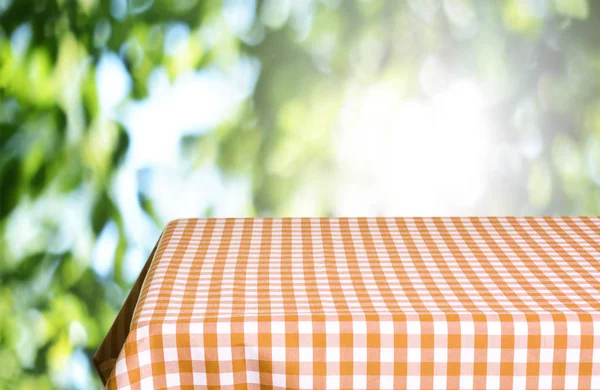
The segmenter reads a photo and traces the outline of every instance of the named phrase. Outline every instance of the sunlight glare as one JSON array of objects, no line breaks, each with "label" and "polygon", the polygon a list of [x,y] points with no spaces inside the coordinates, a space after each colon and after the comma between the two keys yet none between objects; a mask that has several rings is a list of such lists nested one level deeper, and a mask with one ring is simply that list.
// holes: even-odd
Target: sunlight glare
[{"label": "sunlight glare", "polygon": [[477,200],[486,188],[487,158],[490,148],[489,135],[490,127],[484,115],[485,97],[477,84],[472,80],[455,81],[444,91],[427,100],[401,99],[393,89],[385,85],[373,85],[364,93],[350,92],[341,116],[337,155],[344,172],[339,194],[338,214],[432,215],[465,214],[474,213]]}]

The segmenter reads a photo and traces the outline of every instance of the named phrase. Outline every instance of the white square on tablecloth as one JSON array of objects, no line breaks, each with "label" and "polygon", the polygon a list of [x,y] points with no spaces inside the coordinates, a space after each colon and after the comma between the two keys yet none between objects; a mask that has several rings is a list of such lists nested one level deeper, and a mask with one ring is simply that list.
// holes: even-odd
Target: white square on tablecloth
[{"label": "white square on tablecloth", "polygon": [[258,361],[259,359],[259,349],[257,346],[249,345],[245,347],[245,356],[246,360],[253,360]]},{"label": "white square on tablecloth", "polygon": [[312,362],[313,360],[313,349],[309,347],[299,347],[299,362]]},{"label": "white square on tablecloth", "polygon": [[162,334],[168,335],[169,334],[175,334],[176,332],[176,324],[170,323],[166,324],[163,324],[162,327]]},{"label": "white square on tablecloth", "polygon": [[284,334],[286,333],[286,329],[285,322],[281,321],[274,321],[272,322],[271,323],[271,333],[274,334]]},{"label": "white square on tablecloth", "polygon": [[434,333],[437,335],[447,335],[448,333],[448,325],[446,322],[442,321],[434,321],[433,326],[434,324]]},{"label": "white square on tablecloth", "polygon": [[312,322],[308,321],[299,321],[298,324],[298,330],[300,334],[312,334]]},{"label": "white square on tablecloth", "polygon": [[501,360],[501,349],[499,348],[488,348],[487,355],[487,361],[490,363],[499,363]]},{"label": "white square on tablecloth", "polygon": [[231,333],[230,329],[231,325],[229,322],[221,322],[217,323],[217,334],[229,334]]},{"label": "white square on tablecloth", "polygon": [[528,335],[528,324],[525,322],[515,322],[514,325],[514,335],[517,336],[524,335],[524,336]]},{"label": "white square on tablecloth", "polygon": [[412,375],[408,375],[407,378],[406,389],[409,390],[420,390],[421,388],[420,381],[421,377],[420,376]]},{"label": "white square on tablecloth", "polygon": [[527,376],[523,375],[517,375],[513,376],[513,389],[526,389]]},{"label": "white square on tablecloth", "polygon": [[[577,375],[565,375],[565,379],[564,386],[565,389],[575,389],[579,388],[579,376]],[[593,383],[591,388],[597,388],[599,387],[595,387]]]},{"label": "white square on tablecloth", "polygon": [[380,378],[380,389],[390,390],[394,388],[394,376],[390,375],[382,375]]},{"label": "white square on tablecloth", "polygon": [[172,374],[166,374],[166,383],[168,388],[180,386],[180,378],[179,374],[175,373],[170,373]]},{"label": "white square on tablecloth", "polygon": [[394,354],[395,350],[394,348],[382,347],[384,348],[380,348],[380,362],[385,363],[389,363],[394,362]]},{"label": "white square on tablecloth", "polygon": [[273,384],[273,386],[278,387],[285,388],[286,386],[286,376],[283,374],[272,374],[273,380],[272,378]]},{"label": "white square on tablecloth", "polygon": [[204,373],[200,373],[194,372],[193,375],[193,383],[196,387],[196,385],[205,386],[207,385],[207,381],[206,374]]},{"label": "white square on tablecloth", "polygon": [[366,322],[360,321],[356,321],[358,322],[353,323],[353,332],[356,334],[366,334],[367,332],[367,326]]},{"label": "white square on tablecloth", "polygon": [[367,348],[354,348],[353,351],[353,360],[356,362],[367,362],[367,356],[368,358],[367,352]]},{"label": "white square on tablecloth", "polygon": [[247,334],[257,334],[258,332],[258,324],[259,323],[250,321],[251,322],[245,322],[244,325],[244,333]]},{"label": "white square on tablecloth", "polygon": [[126,373],[127,371],[126,359],[118,359],[115,368],[116,375],[118,376],[118,375]]},{"label": "white square on tablecloth", "polygon": [[302,389],[306,389],[313,388],[313,377],[309,375],[300,375],[299,378],[299,387]]},{"label": "white square on tablecloth", "polygon": [[445,348],[434,348],[434,362],[447,362],[448,352],[449,351]]},{"label": "white square on tablecloth", "polygon": [[286,360],[286,348],[284,347],[273,347],[271,348],[272,352],[272,360],[275,362],[285,362]]},{"label": "white square on tablecloth", "polygon": [[218,347],[218,357],[220,361],[231,361],[232,359],[232,351],[230,347]]},{"label": "white square on tablecloth", "polygon": [[578,363],[580,360],[580,350],[571,348],[566,349],[566,362],[569,363]]},{"label": "white square on tablecloth", "polygon": [[191,357],[193,361],[204,361],[205,358],[204,353],[204,348],[202,347],[191,347],[190,349]]},{"label": "white square on tablecloth", "polygon": [[486,380],[486,387],[489,389],[499,389],[500,387],[500,376],[498,375],[489,375],[488,373]]},{"label": "white square on tablecloth", "polygon": [[329,334],[339,334],[340,332],[340,326],[339,322],[335,321],[327,321],[325,325],[326,325],[326,333]]},{"label": "white square on tablecloth", "polygon": [[225,372],[219,374],[220,384],[222,386],[228,386],[233,385],[234,381],[234,377],[232,372]]},{"label": "white square on tablecloth", "polygon": [[591,388],[594,389],[600,389],[600,372],[599,374],[593,373],[591,377]]},{"label": "white square on tablecloth", "polygon": [[540,322],[540,334],[543,335],[554,335],[555,328],[553,322],[543,321],[545,322]]},{"label": "white square on tablecloth", "polygon": [[437,390],[440,389],[446,389],[447,387],[447,376],[443,375],[434,375],[433,380],[433,389]]},{"label": "white square on tablecloth", "polygon": [[407,362],[420,362],[421,360],[421,349],[419,348],[407,348]]},{"label": "white square on tablecloth", "polygon": [[246,376],[248,384],[260,384],[260,374],[258,371],[250,370],[252,371],[247,371]]},{"label": "white square on tablecloth", "polygon": [[421,333],[421,326],[420,322],[412,321],[407,321],[406,326],[407,334],[412,335],[420,335]]},{"label": "white square on tablecloth", "polygon": [[165,362],[174,361],[178,361],[178,352],[177,348],[164,348],[163,351],[164,356],[164,360]]},{"label": "white square on tablecloth", "polygon": [[496,321],[492,321],[487,323],[487,334],[490,335],[500,335],[501,333],[501,323]]},{"label": "white square on tablecloth", "polygon": [[513,357],[515,363],[526,363],[527,361],[527,349],[521,348],[516,348],[518,349],[514,349],[514,353]]},{"label": "white square on tablecloth", "polygon": [[353,375],[353,388],[356,389],[365,389],[367,386],[367,379],[366,375]]},{"label": "white square on tablecloth", "polygon": [[381,322],[380,323],[380,333],[383,334],[394,334],[394,323],[390,321],[383,321]]},{"label": "white square on tablecloth", "polygon": [[189,326],[189,330],[190,334],[204,334],[203,323],[200,323],[192,322]]},{"label": "white square on tablecloth", "polygon": [[142,367],[151,364],[151,355],[149,350],[145,350],[138,353],[139,362],[139,366]]},{"label": "white square on tablecloth", "polygon": [[143,326],[138,329],[136,333],[136,339],[139,340],[144,339],[142,338],[148,337],[149,333],[149,327],[147,326]]},{"label": "white square on tablecloth", "polygon": [[475,333],[474,328],[474,323],[470,321],[461,321],[460,325],[461,329],[461,333],[465,335],[472,335]]},{"label": "white square on tablecloth", "polygon": [[339,362],[340,360],[340,349],[335,347],[330,347],[326,348],[326,361],[329,362]]},{"label": "white square on tablecloth", "polygon": [[153,378],[152,376],[148,377],[145,377],[141,379],[140,384],[140,388],[143,390],[152,390],[156,387],[154,387]]},{"label": "white square on tablecloth", "polygon": [[467,375],[461,375],[460,378],[459,384],[459,388],[465,390],[469,389],[473,389],[474,383],[473,376]]},{"label": "white square on tablecloth", "polygon": [[473,363],[474,362],[474,358],[475,350],[472,348],[463,348],[461,351],[461,362],[469,363]]},{"label": "white square on tablecloth", "polygon": [[577,322],[569,321],[566,322],[567,326],[567,332],[569,336],[579,336],[581,333],[581,324]]},{"label": "white square on tablecloth", "polygon": [[326,388],[329,389],[339,389],[340,387],[340,376],[336,375],[327,375],[326,378]]},{"label": "white square on tablecloth", "polygon": [[550,375],[540,375],[539,378],[539,389],[542,390],[548,390],[552,389],[552,376]]},{"label": "white square on tablecloth", "polygon": [[549,363],[553,362],[554,356],[554,349],[548,348],[541,348],[540,351],[539,363]]}]

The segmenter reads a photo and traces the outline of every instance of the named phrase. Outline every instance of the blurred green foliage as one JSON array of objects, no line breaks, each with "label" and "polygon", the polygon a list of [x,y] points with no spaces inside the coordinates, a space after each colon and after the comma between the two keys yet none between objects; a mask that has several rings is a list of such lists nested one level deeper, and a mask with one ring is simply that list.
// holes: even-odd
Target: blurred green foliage
[{"label": "blurred green foliage", "polygon": [[[225,178],[246,178],[251,185],[243,215],[289,215],[305,209],[298,205],[309,196],[311,214],[328,215],[335,213],[338,160],[334,150],[347,91],[379,83],[389,85],[402,97],[426,96],[442,88],[434,79],[446,73],[477,78],[492,101],[485,113],[497,130],[493,136],[495,163],[499,166],[474,212],[529,214],[599,214],[600,205],[600,2],[581,0],[419,0],[397,1],[369,0],[267,0],[261,1],[135,0],[0,0],[0,388],[88,388],[101,386],[89,361],[111,324],[133,280],[127,275],[128,251],[136,245],[123,204],[116,200],[117,175],[131,151],[131,132],[122,114],[130,104],[149,98],[152,73],[161,68],[171,84],[184,74],[204,69],[230,70],[241,58],[258,63],[260,69],[255,87],[217,125],[182,136],[176,135],[181,159],[189,160],[189,173],[211,165]],[[109,52],[122,61],[131,83],[124,96],[112,113],[103,110],[98,93],[99,62]],[[167,216],[157,211],[156,200],[136,181],[134,194],[155,239]],[[107,251],[113,262],[105,275],[90,265],[100,233],[115,229],[117,240]],[[184,30],[184,40],[171,48],[169,33]],[[215,205],[210,204],[197,215],[215,215]],[[149,253],[148,243],[141,244],[143,254]]]}]

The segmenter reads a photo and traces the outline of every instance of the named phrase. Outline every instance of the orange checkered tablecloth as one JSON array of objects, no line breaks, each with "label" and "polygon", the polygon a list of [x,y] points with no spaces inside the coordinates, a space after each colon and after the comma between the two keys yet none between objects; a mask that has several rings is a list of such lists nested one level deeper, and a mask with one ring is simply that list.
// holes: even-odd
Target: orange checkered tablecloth
[{"label": "orange checkered tablecloth", "polygon": [[208,388],[439,389],[600,389],[600,218],[590,217],[454,218],[180,219],[168,224],[113,326],[93,360],[108,389]]}]

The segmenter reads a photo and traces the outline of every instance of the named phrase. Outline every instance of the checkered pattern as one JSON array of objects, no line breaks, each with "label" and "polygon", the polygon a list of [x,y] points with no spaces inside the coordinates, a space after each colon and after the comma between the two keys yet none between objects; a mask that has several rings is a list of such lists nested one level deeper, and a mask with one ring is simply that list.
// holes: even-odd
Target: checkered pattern
[{"label": "checkered pattern", "polygon": [[169,223],[139,280],[139,291],[127,302],[129,315],[120,315],[103,345],[116,343],[119,347],[97,354],[94,361],[108,389],[204,388],[435,389],[600,389],[600,218],[578,217],[555,217],[491,218],[406,218],[182,219]]}]

